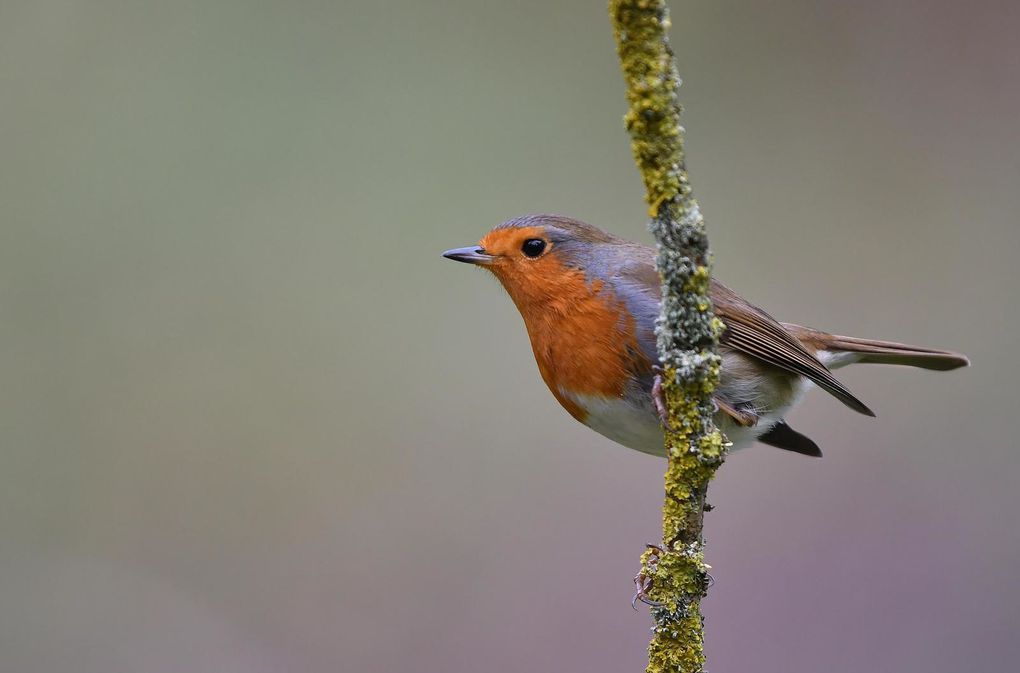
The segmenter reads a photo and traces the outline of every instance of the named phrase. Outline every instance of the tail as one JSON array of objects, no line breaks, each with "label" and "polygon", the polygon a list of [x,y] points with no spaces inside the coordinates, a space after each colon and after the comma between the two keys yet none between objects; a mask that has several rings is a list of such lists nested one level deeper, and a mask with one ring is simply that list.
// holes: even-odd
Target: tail
[{"label": "tail", "polygon": [[824,335],[821,346],[824,350],[837,354],[842,352],[860,354],[852,362],[903,365],[917,367],[930,370],[946,371],[970,365],[969,359],[962,354],[893,342],[867,339],[836,335]]}]

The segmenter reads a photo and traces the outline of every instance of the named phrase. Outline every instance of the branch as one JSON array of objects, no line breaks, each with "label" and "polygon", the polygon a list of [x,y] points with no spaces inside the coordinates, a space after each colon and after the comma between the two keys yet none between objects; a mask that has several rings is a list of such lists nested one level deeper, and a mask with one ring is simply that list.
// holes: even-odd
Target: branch
[{"label": "branch", "polygon": [[664,368],[663,384],[670,424],[664,436],[668,463],[665,479],[662,550],[650,549],[642,556],[642,575],[652,581],[647,595],[656,603],[651,610],[655,622],[646,673],[670,671],[701,672],[704,661],[703,630],[700,601],[706,594],[709,578],[703,554],[703,516],[708,483],[724,460],[725,448],[721,433],[714,427],[712,393],[719,380],[720,360],[716,347],[723,325],[713,314],[709,293],[711,255],[700,209],[692,195],[685,164],[678,89],[680,81],[666,34],[670,24],[665,0],[610,0],[609,5],[630,106],[624,120],[631,137],[633,154],[645,184],[651,230],[658,243],[657,265],[662,281],[661,313],[655,327],[660,361]]}]

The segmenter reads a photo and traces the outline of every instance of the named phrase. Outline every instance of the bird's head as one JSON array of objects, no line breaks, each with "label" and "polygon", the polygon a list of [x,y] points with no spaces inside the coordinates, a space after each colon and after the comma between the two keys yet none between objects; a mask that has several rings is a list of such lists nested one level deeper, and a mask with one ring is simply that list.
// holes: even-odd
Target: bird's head
[{"label": "bird's head", "polygon": [[614,245],[627,243],[584,222],[557,215],[530,215],[509,220],[497,226],[482,238],[478,245],[445,251],[443,257],[484,267],[496,276],[520,308],[536,303],[544,303],[551,298],[562,297],[568,287],[587,286],[598,280],[605,258]]}]

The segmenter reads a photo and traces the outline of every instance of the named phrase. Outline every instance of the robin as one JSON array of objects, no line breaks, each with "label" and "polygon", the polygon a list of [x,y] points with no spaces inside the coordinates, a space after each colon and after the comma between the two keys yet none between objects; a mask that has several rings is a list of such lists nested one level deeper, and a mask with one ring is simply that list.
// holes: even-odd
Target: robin
[{"label": "robin", "polygon": [[[495,227],[477,245],[443,252],[445,258],[481,266],[494,274],[512,298],[524,320],[541,376],[555,398],[575,419],[617,443],[648,454],[664,455],[661,409],[654,392],[658,362],[654,329],[659,310],[660,284],[652,248],[621,239],[583,222],[558,215],[534,215],[512,219]],[[857,412],[874,417],[874,413],[833,376],[831,370],[854,363],[896,364],[946,371],[970,364],[962,354],[891,342],[835,335],[790,323],[781,323],[713,278],[710,293],[716,315],[726,324],[718,345],[722,359],[721,378],[713,398],[716,407],[715,422],[736,450],[755,441],[813,457],[822,455],[817,443],[790,427],[783,419],[814,383]]]}]

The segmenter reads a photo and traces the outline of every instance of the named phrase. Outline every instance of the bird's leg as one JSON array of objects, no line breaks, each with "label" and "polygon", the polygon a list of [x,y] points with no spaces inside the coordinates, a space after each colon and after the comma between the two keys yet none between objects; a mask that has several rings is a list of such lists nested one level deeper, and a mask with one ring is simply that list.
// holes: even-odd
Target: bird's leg
[{"label": "bird's leg", "polygon": [[752,409],[739,409],[723,400],[717,396],[713,396],[712,400],[716,411],[721,411],[727,415],[737,423],[740,427],[752,427],[758,424],[759,417]]},{"label": "bird's leg", "polygon": [[662,375],[664,371],[662,367],[658,365],[654,365],[652,369],[655,373],[651,393],[652,401],[660,421],[663,427],[668,430],[670,429],[669,416],[663,388],[663,380]]},{"label": "bird's leg", "polygon": [[[634,577],[634,583],[636,592],[632,599],[632,608],[636,610],[636,603],[640,601],[645,604],[652,607],[658,607],[664,604],[651,599],[648,594],[652,586],[652,579],[651,575],[645,572],[644,564],[641,569]],[[648,543],[645,547],[652,552],[649,558],[647,565],[652,574],[656,570],[657,564],[661,554],[664,553],[662,548],[657,545]]]}]

